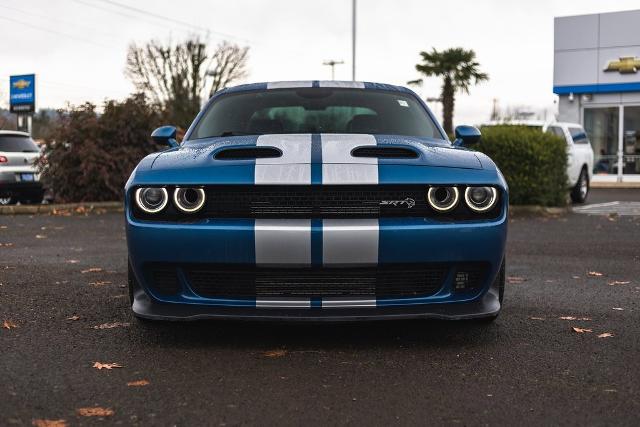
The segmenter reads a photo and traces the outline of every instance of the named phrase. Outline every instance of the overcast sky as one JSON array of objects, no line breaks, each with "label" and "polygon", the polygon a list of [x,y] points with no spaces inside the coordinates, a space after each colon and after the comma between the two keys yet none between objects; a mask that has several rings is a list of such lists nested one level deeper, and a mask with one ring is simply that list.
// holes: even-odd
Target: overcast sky
[{"label": "overcast sky", "polygon": [[[223,39],[250,46],[250,75],[247,81],[330,79],[330,68],[321,64],[328,59],[344,60],[345,64],[336,67],[336,79],[351,79],[351,0],[323,0],[319,1],[285,0],[260,1],[256,0],[135,0],[0,0],[0,106],[8,107],[8,75],[37,73],[37,107],[60,107],[67,103],[100,102],[106,98],[125,98],[133,89],[123,73],[127,46],[132,41],[143,42],[152,38],[180,40],[197,31],[175,22],[171,23],[116,6],[115,2],[129,5],[202,28],[210,29],[209,41],[214,44]],[[459,46],[474,49],[483,70],[490,75],[490,81],[473,88],[470,95],[457,95],[456,124],[481,122],[489,118],[493,98],[497,98],[501,107],[527,105],[539,110],[555,108],[552,90],[553,53],[553,17],[559,16],[636,9],[640,6],[638,0],[513,0],[491,1],[453,0],[438,1],[412,0],[358,0],[357,61],[357,80],[402,84],[419,77],[414,68],[421,50],[440,49]],[[416,91],[424,97],[439,96],[439,81],[431,77]]]}]

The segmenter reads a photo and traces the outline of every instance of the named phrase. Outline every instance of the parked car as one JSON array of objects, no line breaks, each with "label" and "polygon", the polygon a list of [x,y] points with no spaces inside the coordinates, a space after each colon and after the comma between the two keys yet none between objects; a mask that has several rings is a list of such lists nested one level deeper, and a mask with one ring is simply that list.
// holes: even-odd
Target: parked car
[{"label": "parked car", "polygon": [[17,202],[26,203],[42,203],[44,192],[35,163],[40,155],[40,150],[28,133],[13,131],[0,131],[0,205],[13,204]]},{"label": "parked car", "polygon": [[574,203],[583,203],[587,200],[594,169],[594,153],[586,132],[580,124],[563,122],[548,122],[527,120],[525,121],[493,122],[487,123],[481,126],[512,125],[517,125],[530,127],[539,129],[543,132],[547,132],[563,138],[567,144],[567,175],[571,198]]},{"label": "parked car", "polygon": [[480,131],[467,125],[456,128],[456,141],[452,144],[424,102],[411,89],[374,83],[306,81],[243,85],[217,92],[199,114],[178,146],[175,126],[156,128],[151,138],[172,147],[143,158],[126,183],[125,210],[129,265],[129,292],[134,315],[149,319],[229,318],[303,320],[348,320],[404,318],[495,319],[501,308],[504,294],[508,199],[507,182],[489,157],[464,147],[479,141]]}]

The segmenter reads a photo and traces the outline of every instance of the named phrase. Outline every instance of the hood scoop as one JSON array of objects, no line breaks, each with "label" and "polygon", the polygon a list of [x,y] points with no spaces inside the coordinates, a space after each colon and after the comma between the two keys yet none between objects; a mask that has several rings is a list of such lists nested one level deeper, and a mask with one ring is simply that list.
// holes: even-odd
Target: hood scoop
[{"label": "hood scoop", "polygon": [[353,157],[366,158],[399,159],[415,159],[419,157],[419,153],[410,148],[393,146],[360,146],[362,147],[357,147],[350,152]]},{"label": "hood scoop", "polygon": [[282,157],[283,152],[279,149],[274,147],[259,147],[251,146],[249,147],[240,147],[226,148],[221,150],[216,153],[214,158],[217,160],[246,160],[268,158],[275,158]]}]

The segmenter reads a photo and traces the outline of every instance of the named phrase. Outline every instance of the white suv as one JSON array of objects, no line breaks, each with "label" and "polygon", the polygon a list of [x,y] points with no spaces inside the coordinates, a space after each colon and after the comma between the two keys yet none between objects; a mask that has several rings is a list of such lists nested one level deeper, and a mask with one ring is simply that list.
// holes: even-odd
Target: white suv
[{"label": "white suv", "polygon": [[576,123],[532,121],[527,120],[525,121],[493,122],[488,123],[482,126],[510,125],[525,126],[539,129],[544,132],[548,132],[563,138],[567,144],[567,174],[569,183],[571,190],[571,198],[574,203],[583,203],[587,198],[593,173],[594,157],[594,153],[585,131],[581,125]]}]

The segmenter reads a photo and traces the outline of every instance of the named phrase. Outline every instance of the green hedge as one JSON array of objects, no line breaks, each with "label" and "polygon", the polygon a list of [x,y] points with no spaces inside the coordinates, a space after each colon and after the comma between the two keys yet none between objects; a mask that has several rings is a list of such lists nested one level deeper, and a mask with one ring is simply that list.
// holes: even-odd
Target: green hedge
[{"label": "green hedge", "polygon": [[481,128],[482,140],[473,148],[488,155],[498,166],[502,172],[509,186],[511,204],[523,205],[561,206],[566,204],[568,192],[566,170],[567,165],[566,142],[561,138],[547,133],[543,133],[538,129],[529,128],[524,126],[502,125]]}]

